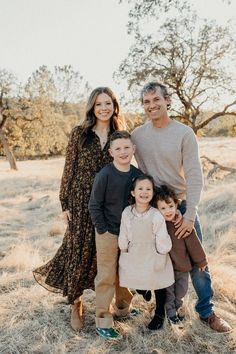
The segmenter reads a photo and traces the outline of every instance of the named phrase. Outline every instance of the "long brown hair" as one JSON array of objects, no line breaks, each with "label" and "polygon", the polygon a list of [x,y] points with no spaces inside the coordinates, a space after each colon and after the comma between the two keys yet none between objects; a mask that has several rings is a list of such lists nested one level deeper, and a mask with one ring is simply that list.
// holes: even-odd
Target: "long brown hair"
[{"label": "long brown hair", "polygon": [[96,87],[91,93],[87,102],[85,119],[82,124],[82,133],[80,143],[83,147],[84,143],[89,140],[89,134],[92,130],[96,123],[96,119],[97,119],[94,113],[94,108],[96,100],[98,96],[99,95],[103,93],[107,94],[111,99],[113,103],[114,109],[113,115],[112,116],[110,120],[110,131],[111,133],[117,130],[119,130],[119,105],[117,100],[114,94],[110,88],[106,87]]}]

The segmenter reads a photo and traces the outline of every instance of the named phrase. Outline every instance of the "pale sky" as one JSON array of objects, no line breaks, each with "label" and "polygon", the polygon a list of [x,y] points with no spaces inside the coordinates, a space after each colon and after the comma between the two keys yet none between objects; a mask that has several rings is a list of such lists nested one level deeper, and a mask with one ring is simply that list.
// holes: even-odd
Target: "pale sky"
[{"label": "pale sky", "polygon": [[[0,0],[0,32],[1,38],[0,61],[0,67],[12,71],[20,80],[25,81],[40,65],[46,65],[50,68],[56,65],[70,64],[83,75],[84,79],[88,81],[91,87],[109,85],[118,95],[122,92],[124,87],[117,85],[112,79],[113,72],[118,69],[119,64],[127,55],[132,39],[127,33],[126,25],[128,21],[128,12],[129,6],[125,3],[119,4],[119,0]],[[222,24],[236,13],[236,0],[232,0],[232,4],[228,6],[221,0],[190,0],[196,5],[200,15],[209,18],[216,18],[218,22]]]}]

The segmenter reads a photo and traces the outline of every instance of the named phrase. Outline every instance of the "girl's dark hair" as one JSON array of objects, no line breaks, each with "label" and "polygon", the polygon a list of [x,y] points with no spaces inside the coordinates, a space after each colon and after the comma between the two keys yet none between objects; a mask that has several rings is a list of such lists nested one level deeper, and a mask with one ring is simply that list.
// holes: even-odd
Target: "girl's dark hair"
[{"label": "girl's dark hair", "polygon": [[[156,191],[155,183],[153,177],[147,174],[143,174],[134,178],[133,178],[131,187],[131,191],[133,191],[135,189],[137,182],[144,180],[146,180],[146,179],[150,181],[152,185],[153,189],[153,197],[151,201],[150,200],[150,204],[154,204],[152,202],[155,196],[155,189]],[[135,198],[130,194],[130,199],[129,197],[130,204],[134,204],[135,202]]]},{"label": "girl's dark hair", "polygon": [[119,116],[119,105],[117,100],[114,94],[110,88],[106,87],[98,87],[92,91],[87,102],[86,109],[85,119],[82,124],[82,132],[80,141],[80,145],[83,146],[86,142],[90,140],[91,137],[90,137],[92,130],[96,123],[96,117],[94,113],[94,108],[96,100],[98,96],[99,95],[103,93],[107,94],[111,99],[113,103],[114,107],[114,111],[112,116],[110,120],[110,131],[111,133],[119,129],[119,122],[118,124],[119,119],[118,114]]},{"label": "girl's dark hair", "polygon": [[171,199],[173,200],[175,204],[178,204],[179,201],[176,194],[173,189],[172,189],[165,185],[161,185],[161,186],[156,188],[155,199],[154,201],[156,205],[158,201],[164,201],[168,204],[169,204]]}]

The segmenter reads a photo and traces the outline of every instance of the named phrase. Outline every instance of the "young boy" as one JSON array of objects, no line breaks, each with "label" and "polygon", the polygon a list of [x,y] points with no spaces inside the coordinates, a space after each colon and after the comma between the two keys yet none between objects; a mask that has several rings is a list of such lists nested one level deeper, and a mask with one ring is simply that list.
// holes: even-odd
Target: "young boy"
[{"label": "young boy", "polygon": [[188,282],[189,272],[192,268],[193,263],[197,265],[199,271],[202,272],[205,270],[207,263],[205,252],[198,238],[194,229],[192,231],[190,235],[186,238],[182,238],[178,239],[175,235],[176,230],[174,224],[177,209],[179,201],[174,191],[166,186],[162,186],[156,189],[156,206],[164,217],[167,225],[167,229],[172,241],[172,248],[170,252],[170,256],[172,260],[175,278],[175,283],[166,289],[166,310],[169,323],[179,325],[183,318],[178,311],[181,307],[183,303],[183,299],[187,292],[188,288]]},{"label": "young boy", "polygon": [[120,228],[121,216],[123,210],[128,204],[129,193],[133,178],[142,174],[142,172],[131,164],[131,160],[133,156],[135,148],[131,141],[129,132],[124,131],[116,131],[111,135],[109,152],[113,158],[113,162],[105,167],[96,175],[93,186],[89,203],[89,209],[96,232],[97,266],[97,275],[95,279],[96,305],[96,333],[103,338],[116,339],[121,337],[119,333],[113,328],[113,317],[110,309],[112,300],[116,292],[116,299],[114,308],[117,316],[124,316],[128,314],[131,301],[133,296],[128,289],[120,287],[117,270],[118,266],[118,237]]}]

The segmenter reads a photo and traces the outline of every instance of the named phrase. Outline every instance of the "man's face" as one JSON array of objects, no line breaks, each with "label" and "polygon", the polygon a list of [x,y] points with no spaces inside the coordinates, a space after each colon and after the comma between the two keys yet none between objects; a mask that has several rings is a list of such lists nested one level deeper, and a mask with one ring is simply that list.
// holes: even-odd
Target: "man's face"
[{"label": "man's face", "polygon": [[143,104],[145,112],[148,115],[149,119],[154,121],[162,119],[167,117],[168,116],[167,111],[167,105],[170,104],[170,98],[168,97],[165,98],[159,88],[157,88],[156,91],[152,91],[144,93],[143,98]]},{"label": "man's face", "polygon": [[112,142],[109,150],[110,154],[113,158],[114,162],[120,165],[125,165],[130,164],[132,158],[134,153],[134,149],[135,149],[130,139],[120,138],[122,139],[117,139],[113,141]]}]

